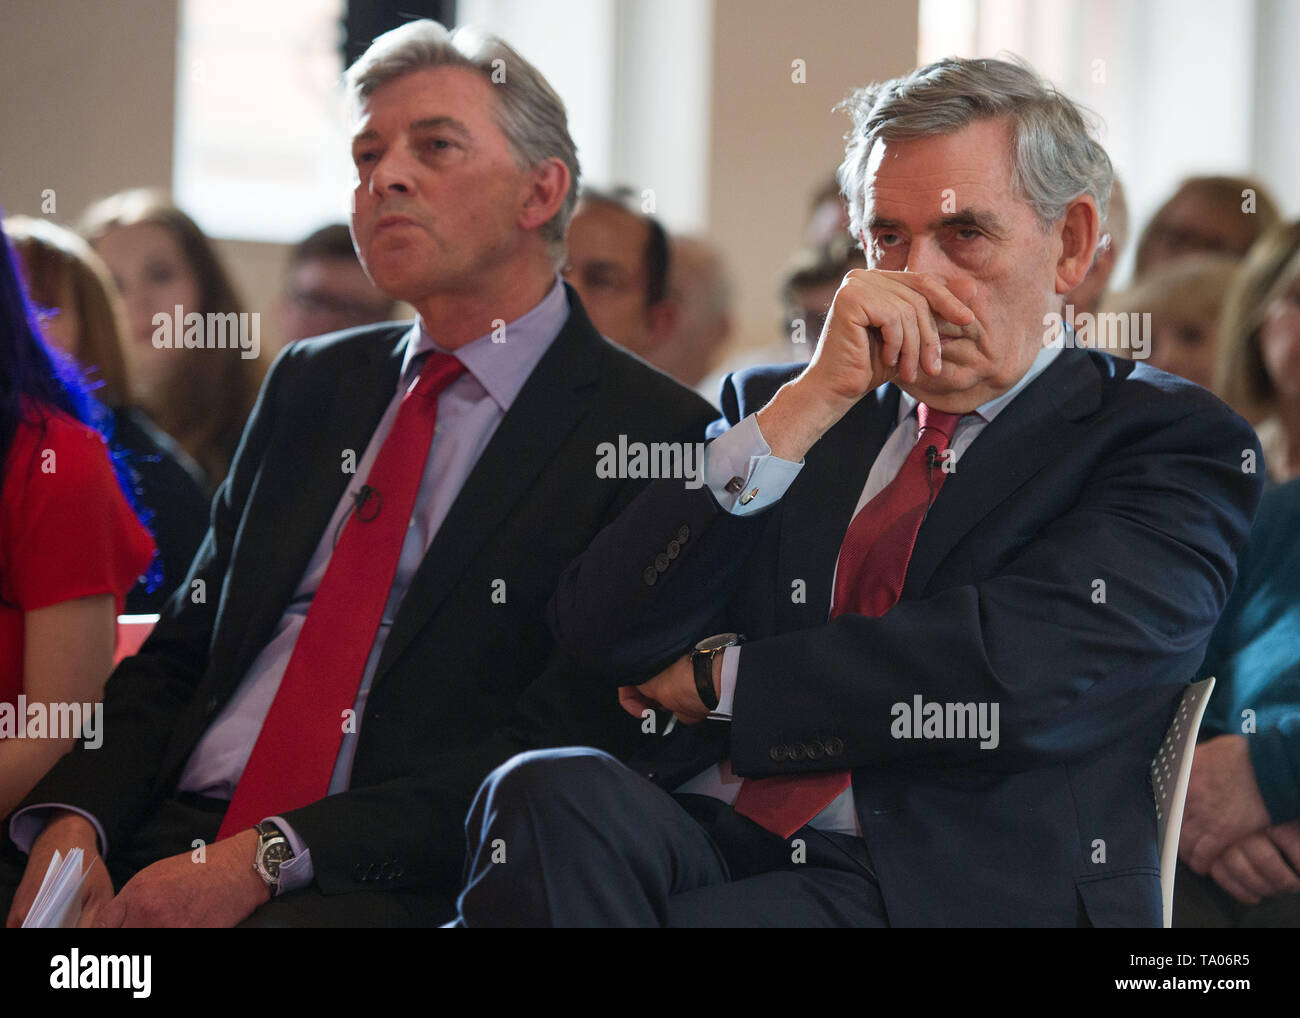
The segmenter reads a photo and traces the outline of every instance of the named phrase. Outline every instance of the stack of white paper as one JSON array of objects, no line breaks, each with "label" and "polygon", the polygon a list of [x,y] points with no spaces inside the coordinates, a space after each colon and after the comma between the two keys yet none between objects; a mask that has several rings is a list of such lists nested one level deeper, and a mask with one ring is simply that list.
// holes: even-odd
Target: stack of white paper
[{"label": "stack of white paper", "polygon": [[80,918],[82,897],[81,892],[85,877],[82,872],[83,852],[81,848],[73,848],[64,859],[56,849],[34,902],[23,923],[22,928],[75,928]]}]

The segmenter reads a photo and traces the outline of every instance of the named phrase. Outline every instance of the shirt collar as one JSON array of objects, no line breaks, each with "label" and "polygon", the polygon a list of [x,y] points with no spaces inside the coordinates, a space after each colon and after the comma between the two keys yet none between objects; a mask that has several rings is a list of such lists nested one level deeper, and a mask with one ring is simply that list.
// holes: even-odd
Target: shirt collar
[{"label": "shirt collar", "polygon": [[449,351],[440,346],[428,332],[419,317],[411,331],[403,361],[401,383],[404,388],[419,370],[417,359],[432,351],[450,353],[457,357],[503,412],[507,412],[529,376],[558,334],[569,316],[568,299],[561,279],[557,273],[553,286],[541,301],[519,318],[477,338],[454,351]]},{"label": "shirt collar", "polygon": [[[988,424],[1011,403],[1014,398],[1051,364],[1072,339],[1072,335],[1066,337],[1066,342],[1045,345],[1038,353],[1029,368],[1017,383],[1009,390],[977,407],[975,411]],[[914,411],[919,400],[905,392],[900,392],[900,398],[898,419],[900,423],[908,418]]]}]

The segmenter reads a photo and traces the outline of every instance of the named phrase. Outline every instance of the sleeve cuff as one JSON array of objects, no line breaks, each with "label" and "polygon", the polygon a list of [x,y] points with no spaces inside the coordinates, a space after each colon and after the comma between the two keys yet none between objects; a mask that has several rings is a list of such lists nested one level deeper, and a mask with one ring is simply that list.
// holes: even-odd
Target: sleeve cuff
[{"label": "sleeve cuff", "polygon": [[1300,752],[1297,747],[1296,734],[1288,729],[1300,729],[1300,719],[1288,719],[1277,727],[1265,728],[1248,737],[1249,751],[1259,790],[1274,826],[1300,818]]},{"label": "sleeve cuff", "polygon": [[280,877],[279,894],[283,894],[303,888],[311,884],[314,878],[314,871],[310,855],[310,851],[294,829],[282,816],[266,817],[266,821],[274,824],[284,833],[294,854],[292,858],[281,864],[279,873]]},{"label": "sleeve cuff", "polygon": [[48,822],[49,818],[48,812],[55,809],[70,811],[87,819],[95,829],[98,841],[98,852],[101,858],[106,858],[108,850],[106,835],[102,826],[95,816],[74,806],[63,803],[42,803],[28,807],[13,815],[10,821],[9,833],[12,841],[25,854],[30,854],[31,847]]},{"label": "sleeve cuff", "polygon": [[725,649],[723,653],[722,669],[719,681],[720,686],[718,707],[709,713],[710,718],[722,720],[731,720],[733,707],[739,655],[741,650],[741,646],[732,646]]},{"label": "sleeve cuff", "polygon": [[748,515],[763,511],[780,500],[802,468],[802,463],[794,463],[776,457],[760,431],[755,415],[750,415],[708,445],[705,452],[704,471],[705,480],[722,510],[735,515]]}]

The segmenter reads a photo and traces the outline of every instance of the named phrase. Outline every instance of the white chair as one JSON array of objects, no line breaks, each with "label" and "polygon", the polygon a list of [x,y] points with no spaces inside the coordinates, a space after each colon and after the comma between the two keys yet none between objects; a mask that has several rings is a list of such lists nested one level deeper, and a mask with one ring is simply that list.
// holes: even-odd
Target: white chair
[{"label": "white chair", "polygon": [[1160,863],[1163,906],[1163,926],[1168,929],[1172,925],[1174,885],[1180,832],[1196,741],[1208,700],[1216,681],[1211,677],[1192,684],[1186,689],[1172,723],[1152,764],[1151,777],[1158,823],[1157,840]]}]

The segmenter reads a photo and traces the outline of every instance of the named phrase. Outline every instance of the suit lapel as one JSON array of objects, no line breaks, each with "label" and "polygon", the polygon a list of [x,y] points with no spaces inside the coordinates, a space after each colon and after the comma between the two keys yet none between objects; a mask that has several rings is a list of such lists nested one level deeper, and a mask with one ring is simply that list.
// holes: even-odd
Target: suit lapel
[{"label": "suit lapel", "polygon": [[572,299],[571,310],[565,325],[529,377],[484,450],[434,538],[405,595],[384,648],[375,678],[377,683],[437,611],[452,588],[486,542],[498,534],[510,514],[586,412],[597,387],[604,351],[602,342]]},{"label": "suit lapel", "polygon": [[821,439],[783,501],[779,566],[779,578],[784,585],[802,579],[806,585],[806,600],[801,604],[783,596],[779,603],[789,602],[790,624],[782,629],[824,624],[831,607],[833,577],[839,550],[872,466],[892,428],[898,412],[899,390],[886,384],[864,397]]},{"label": "suit lapel", "polygon": [[954,547],[984,518],[1047,465],[1067,455],[1075,443],[1076,421],[1096,410],[1101,396],[1100,374],[1083,350],[1066,349],[989,424],[961,458],[955,471],[945,481],[921,529],[908,566],[902,599],[922,597],[935,570]]},{"label": "suit lapel", "polygon": [[258,542],[241,549],[241,562],[257,571],[255,581],[241,584],[239,588],[257,591],[256,599],[241,617],[230,616],[239,644],[228,675],[242,677],[267,642],[293,596],[348,484],[357,478],[342,470],[342,451],[351,449],[359,462],[378,423],[395,394],[409,326],[367,343],[351,343],[339,372],[323,390],[308,427],[297,428],[294,448],[286,454],[286,460],[271,466],[266,473],[275,475],[275,495],[249,511],[261,517],[282,520],[284,525],[249,529]]}]

